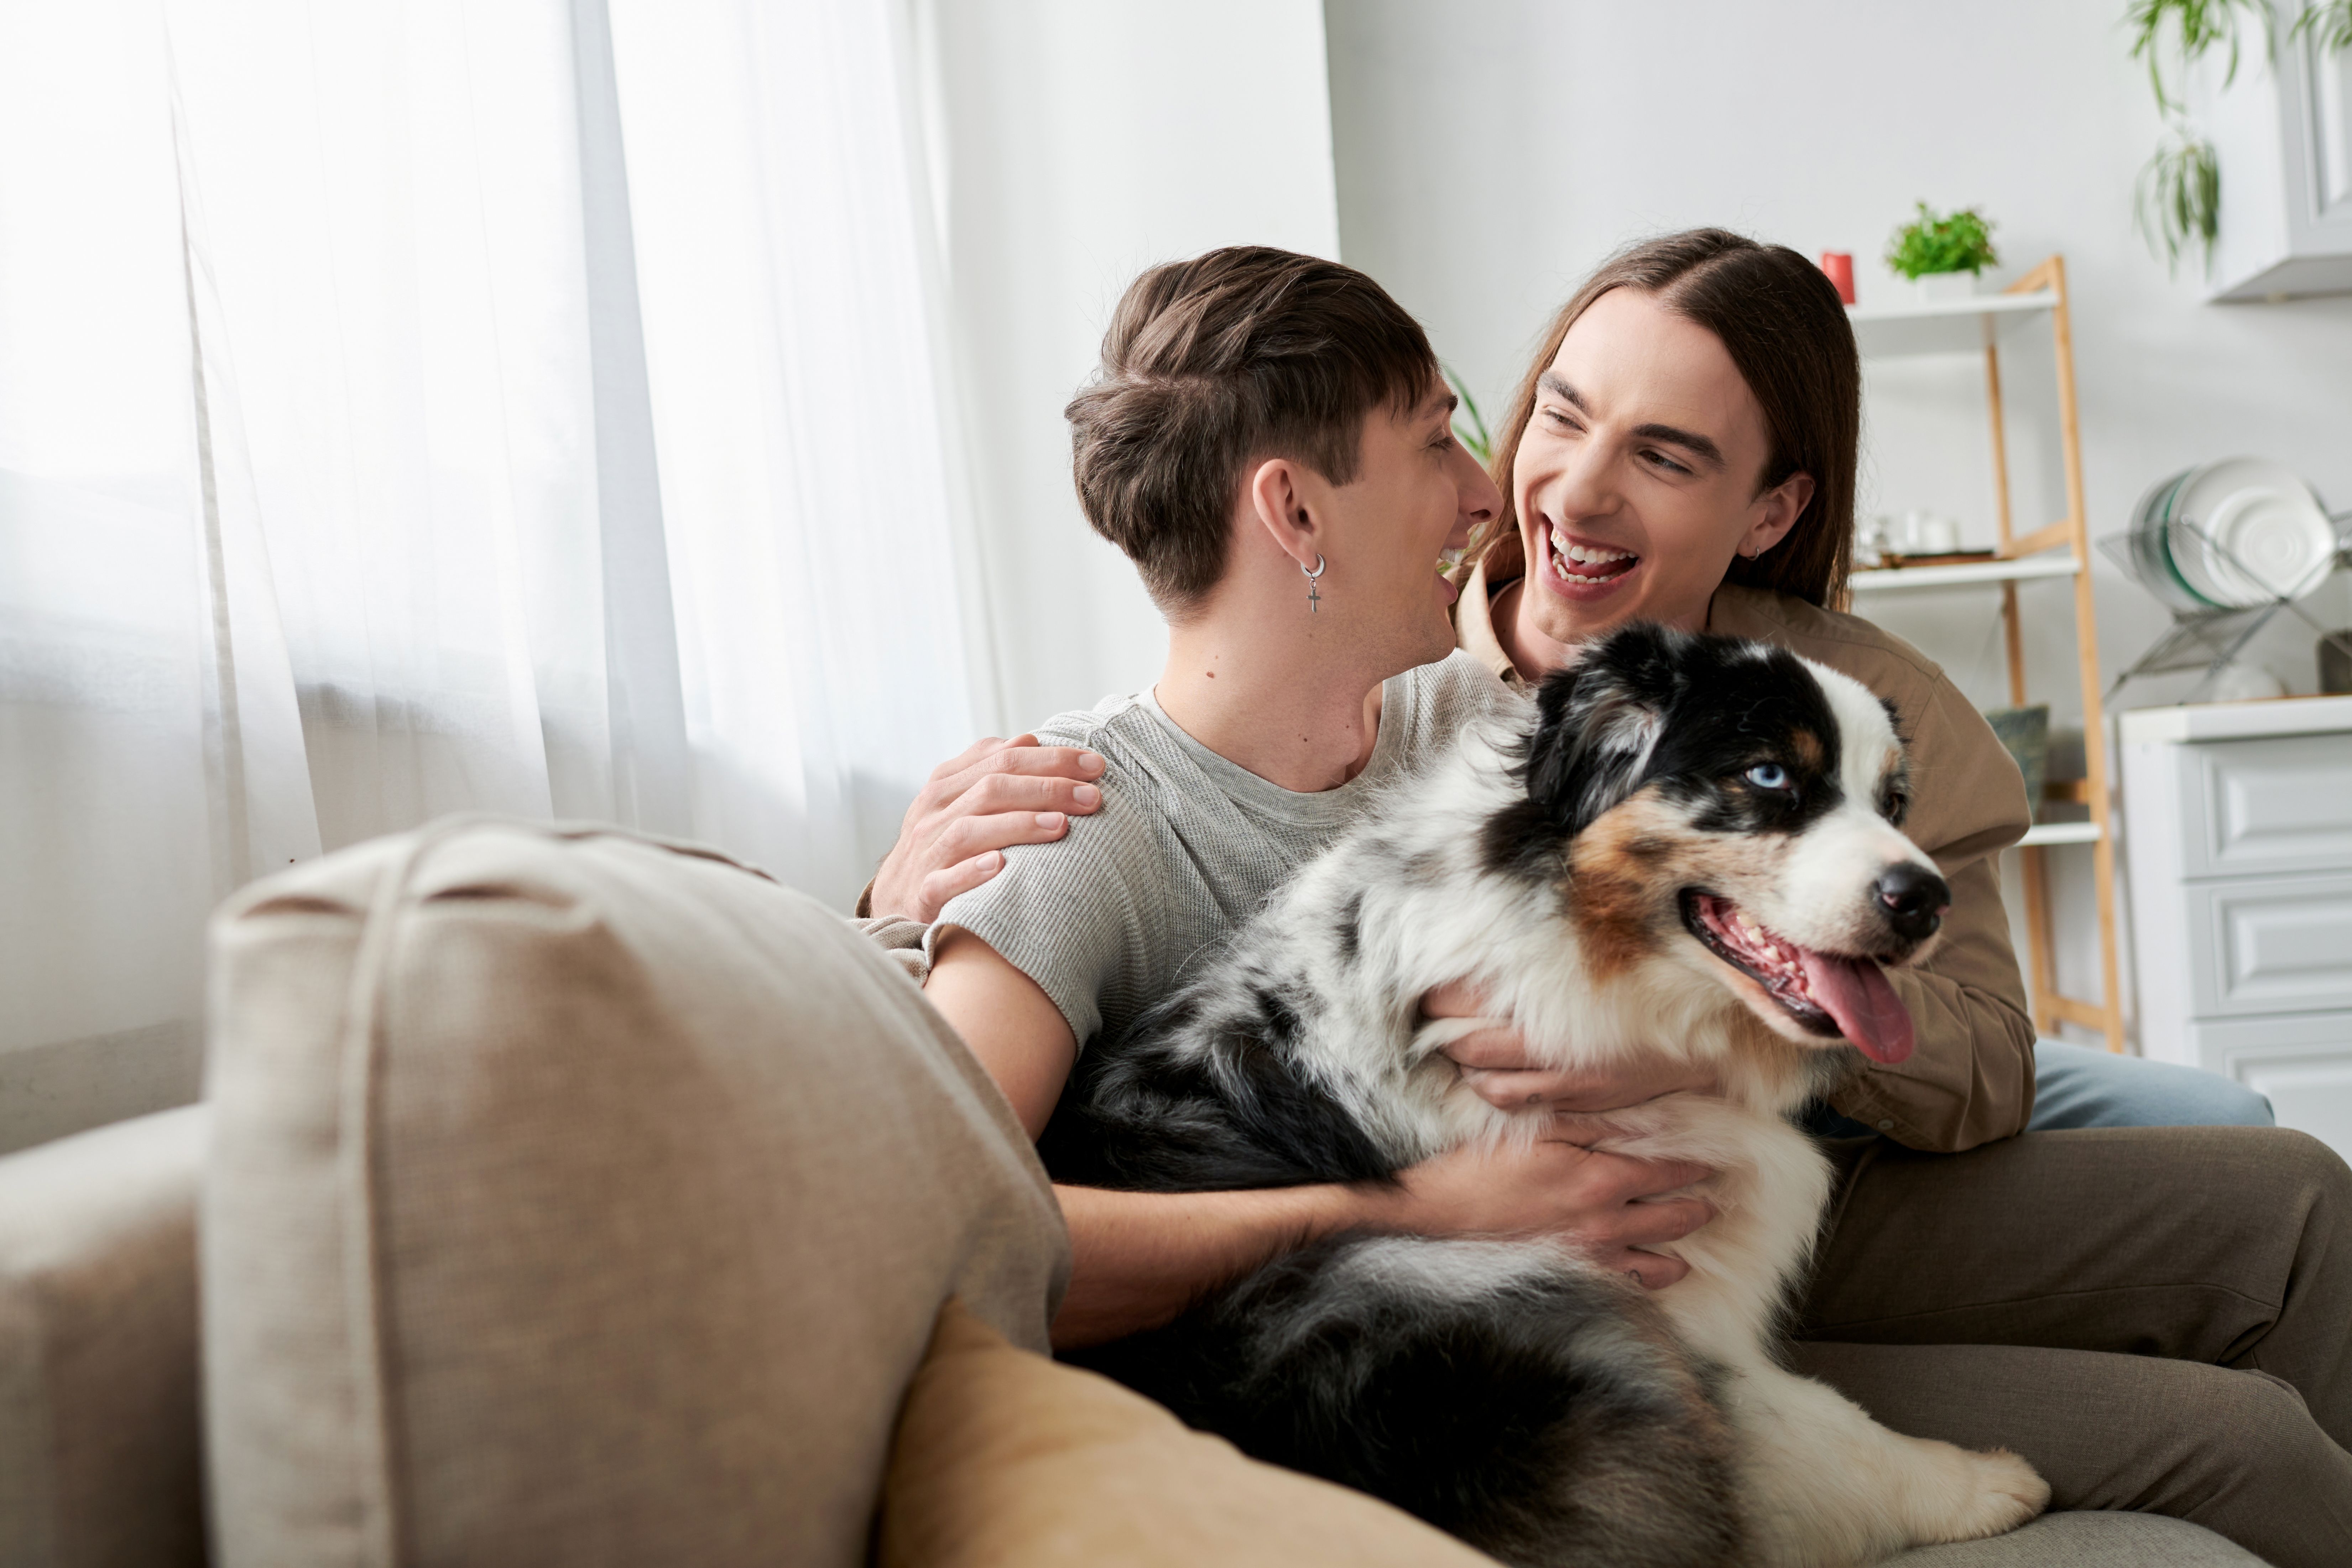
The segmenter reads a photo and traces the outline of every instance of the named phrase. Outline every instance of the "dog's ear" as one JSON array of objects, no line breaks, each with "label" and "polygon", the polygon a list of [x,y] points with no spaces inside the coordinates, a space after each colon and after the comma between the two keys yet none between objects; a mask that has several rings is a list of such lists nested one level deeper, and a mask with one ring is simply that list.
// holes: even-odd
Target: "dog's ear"
[{"label": "dog's ear", "polygon": [[1537,692],[1538,721],[1528,739],[1523,773],[1530,799],[1556,829],[1571,837],[1633,793],[1644,780],[1678,682],[1679,653],[1688,636],[1650,624],[1634,624],[1613,633],[1589,647],[1577,664],[1547,678]]}]

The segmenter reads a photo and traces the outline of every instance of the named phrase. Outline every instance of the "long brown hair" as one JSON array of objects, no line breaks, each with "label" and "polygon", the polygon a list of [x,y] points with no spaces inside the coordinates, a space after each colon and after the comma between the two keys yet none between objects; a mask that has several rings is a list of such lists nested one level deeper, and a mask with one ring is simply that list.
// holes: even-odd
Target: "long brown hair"
[{"label": "long brown hair", "polygon": [[1538,384],[1570,327],[1599,297],[1615,288],[1634,288],[1653,295],[1662,306],[1707,329],[1721,341],[1764,414],[1771,444],[1759,495],[1801,471],[1815,481],[1812,498],[1781,543],[1754,559],[1734,555],[1726,581],[1787,593],[1820,606],[1843,608],[1852,566],[1854,495],[1860,426],[1860,366],[1855,340],[1835,288],[1817,267],[1786,247],[1768,246],[1725,230],[1705,227],[1633,244],[1601,264],[1556,315],[1517,390],[1493,453],[1492,472],[1505,506],[1473,552],[1483,560],[1518,531],[1512,476],[1517,452],[1537,405]]}]

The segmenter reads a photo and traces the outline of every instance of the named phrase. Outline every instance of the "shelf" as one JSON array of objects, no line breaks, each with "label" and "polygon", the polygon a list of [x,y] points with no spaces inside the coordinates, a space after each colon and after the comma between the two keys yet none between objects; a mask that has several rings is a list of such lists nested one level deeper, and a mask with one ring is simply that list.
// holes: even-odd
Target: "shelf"
[{"label": "shelf", "polygon": [[1941,565],[1853,572],[1849,583],[1854,592],[1923,590],[2049,578],[2071,577],[2078,574],[2081,566],[2071,553]]},{"label": "shelf", "polygon": [[2059,299],[2055,289],[2044,289],[2020,294],[1997,294],[1890,307],[1848,307],[1848,316],[1864,358],[1888,358],[1927,354],[1979,352],[1990,343],[1999,329],[2053,308]]},{"label": "shelf", "polygon": [[2097,842],[2101,836],[2097,822],[2080,822],[2040,824],[2032,826],[2019,843],[2018,847],[2090,844]]}]

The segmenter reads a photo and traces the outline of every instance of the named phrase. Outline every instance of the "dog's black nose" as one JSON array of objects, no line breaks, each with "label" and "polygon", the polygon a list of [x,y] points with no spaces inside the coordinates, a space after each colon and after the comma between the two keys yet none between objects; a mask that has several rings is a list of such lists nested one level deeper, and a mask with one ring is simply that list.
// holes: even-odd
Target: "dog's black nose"
[{"label": "dog's black nose", "polygon": [[1873,889],[1894,931],[1907,942],[1920,942],[1938,930],[1942,916],[1950,905],[1950,890],[1945,880],[1933,871],[1904,862],[1889,868],[1877,879]]}]

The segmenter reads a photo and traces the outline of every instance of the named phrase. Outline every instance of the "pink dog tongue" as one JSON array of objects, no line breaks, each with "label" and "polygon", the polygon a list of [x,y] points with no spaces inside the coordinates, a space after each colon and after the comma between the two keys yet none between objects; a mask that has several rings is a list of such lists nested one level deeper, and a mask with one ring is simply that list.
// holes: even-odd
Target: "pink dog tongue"
[{"label": "pink dog tongue", "polygon": [[1915,1040],[1913,1021],[1877,963],[1801,950],[1807,984],[1812,998],[1829,1013],[1844,1038],[1877,1062],[1891,1064],[1902,1062],[1912,1053]]}]

